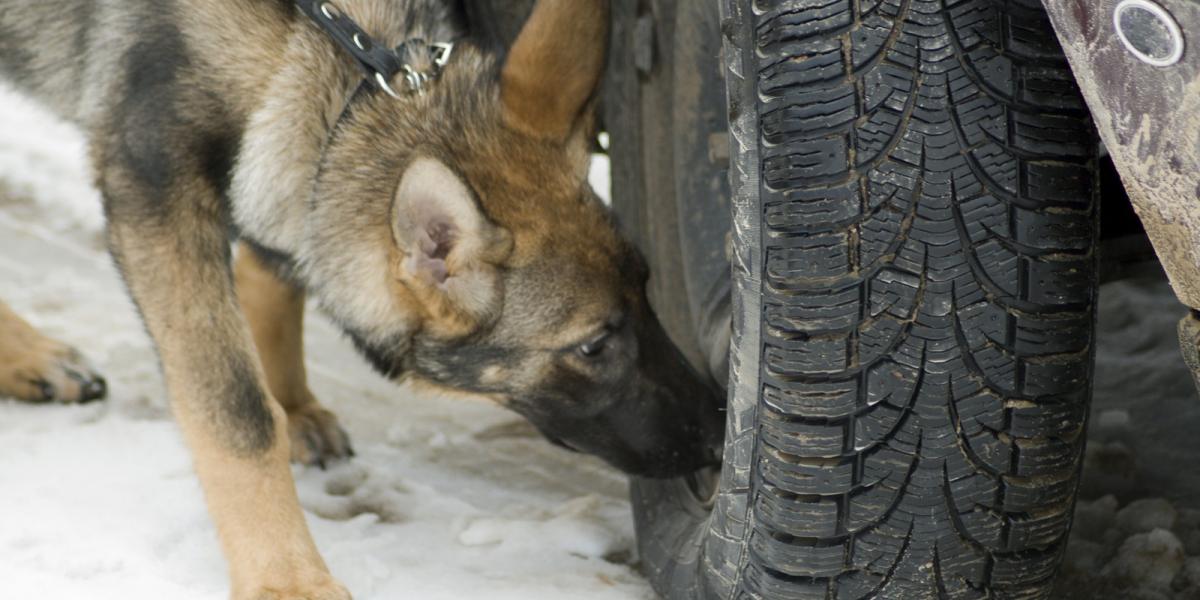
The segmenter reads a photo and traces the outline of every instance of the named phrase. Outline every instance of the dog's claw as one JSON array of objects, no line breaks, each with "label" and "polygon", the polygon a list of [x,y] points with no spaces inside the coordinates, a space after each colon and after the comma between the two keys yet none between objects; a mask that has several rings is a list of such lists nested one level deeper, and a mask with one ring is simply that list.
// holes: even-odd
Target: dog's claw
[{"label": "dog's claw", "polygon": [[87,403],[103,399],[107,394],[107,381],[102,377],[97,376],[84,386],[80,402]]},{"label": "dog's claw", "polygon": [[308,446],[309,452],[312,458],[309,465],[316,466],[322,470],[326,470],[326,464],[324,456],[326,449],[326,445],[315,430],[308,430],[305,435]]},{"label": "dog's claw", "polygon": [[[78,387],[78,402],[82,404],[91,402],[102,399],[107,394],[107,384],[104,378],[98,375],[90,373],[82,372],[73,368],[66,368],[65,371],[68,378],[75,382]],[[81,360],[77,356],[75,360]]]},{"label": "dog's claw", "polygon": [[54,400],[56,395],[54,386],[44,380],[37,380],[32,383],[37,387],[40,396],[39,400],[43,402],[50,402]]}]

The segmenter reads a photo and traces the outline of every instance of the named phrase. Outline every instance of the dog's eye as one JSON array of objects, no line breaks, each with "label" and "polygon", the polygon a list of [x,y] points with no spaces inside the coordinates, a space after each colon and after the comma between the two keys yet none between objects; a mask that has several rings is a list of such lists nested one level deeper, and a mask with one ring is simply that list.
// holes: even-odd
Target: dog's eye
[{"label": "dog's eye", "polygon": [[577,351],[583,358],[596,358],[602,354],[607,344],[610,333],[606,331],[599,336],[577,347]]}]

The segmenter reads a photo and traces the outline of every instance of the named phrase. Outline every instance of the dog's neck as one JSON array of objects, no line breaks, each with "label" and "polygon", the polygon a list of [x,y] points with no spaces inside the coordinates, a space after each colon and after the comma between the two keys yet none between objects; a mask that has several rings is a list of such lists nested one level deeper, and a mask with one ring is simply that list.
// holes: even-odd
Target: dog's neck
[{"label": "dog's neck", "polygon": [[[282,65],[267,82],[259,104],[248,117],[229,192],[234,221],[243,234],[258,243],[286,255],[295,256],[303,251],[305,216],[324,147],[364,76],[352,60],[330,37],[302,15],[296,21],[284,47],[277,49],[283,57]],[[445,3],[432,0],[338,0],[337,7],[380,43],[395,46],[409,39],[450,40],[463,36],[462,27]]]}]

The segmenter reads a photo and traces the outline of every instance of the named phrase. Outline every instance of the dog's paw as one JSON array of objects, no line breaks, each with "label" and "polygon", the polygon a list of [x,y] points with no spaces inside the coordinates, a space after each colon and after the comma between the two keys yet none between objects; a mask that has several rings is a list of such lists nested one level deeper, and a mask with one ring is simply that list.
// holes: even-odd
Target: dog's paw
[{"label": "dog's paw", "polygon": [[318,466],[324,468],[327,462],[354,456],[349,437],[340,425],[336,416],[316,402],[311,402],[288,412],[288,421],[292,461],[301,464]]},{"label": "dog's paw", "polygon": [[260,589],[248,594],[238,594],[234,595],[235,600],[352,600],[352,597],[346,588],[332,578],[328,578],[323,583],[307,586],[298,586],[284,590],[272,589]]},{"label": "dog's paw", "polygon": [[0,396],[8,396],[31,402],[86,403],[103,399],[107,392],[107,383],[90,365],[80,352],[69,346],[47,338],[39,337],[17,347],[9,347],[0,353]]}]

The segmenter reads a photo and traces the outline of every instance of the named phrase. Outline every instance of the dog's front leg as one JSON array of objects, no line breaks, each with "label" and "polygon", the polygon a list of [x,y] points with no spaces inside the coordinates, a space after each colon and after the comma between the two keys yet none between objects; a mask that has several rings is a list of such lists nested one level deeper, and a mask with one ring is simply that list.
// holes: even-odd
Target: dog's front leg
[{"label": "dog's front leg", "polygon": [[245,322],[239,310],[232,280],[227,230],[213,186],[199,176],[193,180],[176,171],[156,198],[143,173],[111,165],[102,173],[111,248],[159,352],[174,411],[190,449],[231,570],[233,598],[240,600],[346,600],[350,595],[331,577],[311,538],[300,507],[289,467],[288,431],[284,410],[271,398]]}]

